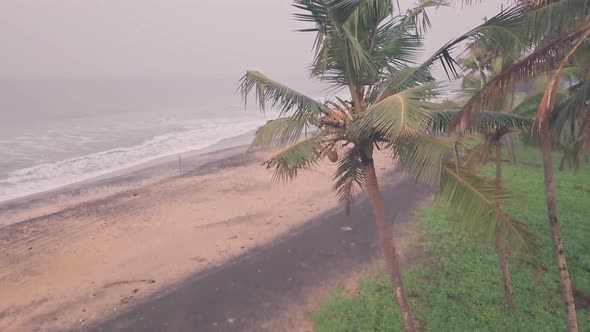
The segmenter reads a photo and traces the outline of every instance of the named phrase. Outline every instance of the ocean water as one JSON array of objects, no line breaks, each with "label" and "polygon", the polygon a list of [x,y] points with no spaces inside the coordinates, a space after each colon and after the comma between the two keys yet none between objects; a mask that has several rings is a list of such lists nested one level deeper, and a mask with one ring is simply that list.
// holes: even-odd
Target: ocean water
[{"label": "ocean water", "polygon": [[34,193],[52,189],[135,165],[164,156],[204,148],[225,139],[252,131],[277,115],[271,111],[264,115],[253,108],[246,110],[235,90],[237,86],[237,80],[183,78],[179,79],[137,79],[39,80],[0,80],[0,202]]}]

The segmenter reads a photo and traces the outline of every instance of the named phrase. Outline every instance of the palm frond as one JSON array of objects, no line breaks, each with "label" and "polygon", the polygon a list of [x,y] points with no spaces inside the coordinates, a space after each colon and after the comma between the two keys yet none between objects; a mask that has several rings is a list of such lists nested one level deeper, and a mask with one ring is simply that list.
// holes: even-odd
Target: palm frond
[{"label": "palm frond", "polygon": [[[352,32],[345,27],[343,27],[343,32],[344,50],[346,53],[346,58],[348,65],[344,67],[348,69],[346,73],[350,75],[349,77],[365,79],[363,78],[373,78],[377,73],[377,67],[366,49]],[[362,84],[365,82],[357,82]],[[358,83],[356,82],[348,82],[351,83]]]},{"label": "palm frond", "polygon": [[[544,94],[550,78],[549,75],[544,74],[526,83],[527,91],[526,93],[520,95],[521,98],[517,98],[512,114],[513,113],[521,116],[533,118],[539,106]],[[561,89],[557,91],[556,99],[557,97],[557,103],[560,104],[566,98],[568,93],[567,90]]]},{"label": "palm frond", "polygon": [[324,156],[325,144],[329,142],[329,138],[324,135],[317,135],[294,144],[275,154],[263,163],[266,168],[273,171],[272,181],[275,182],[291,180],[297,176],[299,170],[309,169],[317,164]]},{"label": "palm frond", "polygon": [[369,102],[372,104],[380,102],[385,98],[406,89],[415,87],[422,84],[433,83],[434,79],[430,73],[427,64],[426,66],[414,67],[405,67],[398,71],[393,72],[389,74],[389,78],[384,79],[382,84],[376,85],[373,92],[369,98]]},{"label": "palm frond", "polygon": [[573,156],[577,156],[577,154],[583,150],[588,136],[590,132],[590,127],[588,127],[588,118],[590,111],[590,81],[584,81],[577,85],[571,91],[567,98],[557,101],[554,114],[548,121],[556,139],[562,149],[567,149],[571,150]]},{"label": "palm frond", "polygon": [[378,27],[374,41],[374,45],[370,50],[372,58],[379,64],[381,68],[389,68],[389,71],[396,69],[400,69],[416,61],[421,52],[423,44],[422,37],[418,36],[410,30],[401,27],[399,23],[395,21],[390,21]]},{"label": "palm frond", "polygon": [[583,117],[587,107],[590,102],[590,80],[585,80],[571,89],[569,89],[569,94],[566,98],[558,99],[557,102],[559,106],[559,111],[554,121],[558,124],[569,119],[578,119]]},{"label": "palm frond", "polygon": [[481,88],[482,84],[487,78],[484,73],[475,73],[470,73],[463,75],[462,84],[461,83],[462,92],[461,90],[462,96],[472,96],[476,94]]},{"label": "palm frond", "polygon": [[437,137],[425,135],[414,135],[410,136],[400,136],[386,147],[391,150],[394,159],[402,168],[412,174],[419,182],[435,186],[439,184],[440,180],[440,168],[442,165],[442,161],[445,154],[452,150],[454,143],[449,137]]},{"label": "palm frond", "polygon": [[386,98],[380,102],[369,107],[366,112],[361,115],[351,128],[351,137],[358,135],[365,136],[369,133],[375,131],[379,132],[386,139],[392,141],[398,137],[405,135],[418,134],[425,124],[431,120],[435,105],[427,100],[438,93],[438,89],[436,85],[432,84],[407,89]]},{"label": "palm frond", "polygon": [[376,103],[391,95],[396,93],[405,88],[412,87],[416,85],[431,82],[430,68],[438,61],[441,63],[448,77],[458,77],[459,75],[457,68],[461,67],[451,54],[452,50],[458,45],[471,38],[486,38],[505,48],[514,49],[515,45],[521,44],[523,37],[520,35],[523,34],[522,30],[525,25],[522,19],[522,14],[527,10],[525,5],[516,6],[504,11],[487,21],[483,24],[444,45],[421,64],[417,67],[405,68],[403,67],[391,73],[390,77],[384,80],[384,83],[379,85],[371,96],[371,101]]},{"label": "palm frond", "polygon": [[437,8],[442,6],[446,6],[450,5],[445,1],[437,0],[420,0],[415,7],[408,10],[405,16],[402,24],[405,26],[412,26],[414,31],[420,35],[424,34],[428,30],[432,27],[431,22],[426,9],[433,7]]},{"label": "palm frond", "polygon": [[309,125],[303,118],[291,117],[284,117],[275,119],[269,121],[258,129],[251,144],[251,148],[256,149],[276,145],[282,146],[293,143],[299,140],[302,132],[307,125]]},{"label": "palm frond", "polygon": [[[301,21],[314,23],[315,27],[301,30],[299,31],[313,32],[317,33],[315,43],[314,41],[315,57],[311,70],[312,77],[320,77],[324,80],[332,82],[336,84],[347,84],[344,73],[347,69],[348,61],[342,51],[342,49],[348,49],[347,52],[351,53],[354,49],[350,41],[344,42],[350,38],[345,35],[350,33],[345,31],[345,23],[356,13],[361,6],[365,5],[366,1],[360,0],[294,0],[294,6],[304,12],[295,14],[296,19]],[[360,54],[357,49],[356,60],[358,61]]]},{"label": "palm frond", "polygon": [[351,204],[353,203],[360,191],[362,191],[365,185],[364,178],[362,171],[362,164],[360,158],[360,152],[358,151],[358,147],[355,146],[344,153],[338,161],[338,166],[332,178],[334,182],[333,190],[335,190],[340,202],[345,205],[347,213],[349,213]]},{"label": "palm frond", "polygon": [[266,110],[267,102],[270,102],[271,106],[279,111],[281,116],[287,114],[303,119],[310,123],[324,113],[324,105],[312,98],[308,97],[303,94],[273,80],[257,71],[248,71],[240,80],[239,90],[246,104],[248,96],[251,91],[255,90],[255,97],[261,110]]},{"label": "palm frond", "polygon": [[[502,129],[526,130],[532,125],[532,121],[530,118],[508,113],[498,112],[481,112],[474,115],[474,119],[470,122],[470,126],[461,133],[466,134],[478,132],[481,133],[492,133]],[[435,133],[449,133],[453,122],[461,115],[460,111],[441,111],[433,114],[432,121],[428,127]]]},{"label": "palm frond", "polygon": [[531,42],[536,43],[541,42],[555,38],[567,32],[580,21],[586,19],[590,14],[590,0],[529,0],[530,8],[526,16],[529,22],[529,27]]},{"label": "palm frond", "polygon": [[302,30],[303,31],[327,31],[332,30],[337,31],[363,1],[361,0],[294,0],[294,7],[303,11],[302,13],[296,13],[295,18],[300,21],[314,23],[316,27]]},{"label": "palm frond", "polygon": [[[359,31],[358,26],[352,26],[346,22],[341,22],[337,31],[332,30],[324,32],[318,32],[316,52],[312,65],[311,72],[312,77],[317,77],[323,80],[339,85],[359,84],[363,85],[370,81],[374,81],[378,72],[378,66],[372,57],[369,47],[366,43],[366,31]],[[351,19],[359,15],[353,15]]]},{"label": "palm frond", "polygon": [[391,0],[373,0],[369,1],[362,1],[356,8],[352,15],[347,19],[346,24],[349,29],[357,27],[356,31],[366,33],[369,35],[376,30],[387,17],[392,14],[393,6]]},{"label": "palm frond", "polygon": [[498,191],[495,181],[463,172],[457,172],[454,167],[443,165],[439,190],[439,201],[445,205],[452,215],[458,218],[461,223],[469,233],[480,236],[487,236],[490,243],[494,243],[497,238],[504,237],[508,240],[511,248],[529,248],[535,245],[535,237],[522,222],[517,221],[500,209],[497,203],[503,205],[507,203],[509,196],[504,190]]},{"label": "palm frond", "polygon": [[574,30],[542,46],[535,49],[535,51],[516,63],[508,69],[499,74],[494,77],[476,94],[464,105],[461,116],[457,118],[453,126],[453,130],[462,130],[468,127],[473,114],[493,108],[498,101],[498,98],[504,96],[518,85],[531,79],[539,75],[550,72],[559,64],[564,55],[565,51],[569,50],[570,42],[578,38],[582,34],[590,31],[590,19],[588,22],[580,25]]},{"label": "palm frond", "polygon": [[344,60],[339,48],[343,43],[337,36],[331,35],[327,35],[322,38],[321,42],[319,45],[312,64],[310,73],[312,77],[317,77],[325,81],[337,84],[346,85],[347,81],[343,74],[345,69],[344,64]]},{"label": "palm frond", "polygon": [[475,38],[491,41],[494,46],[503,50],[514,50],[514,48],[521,47],[526,40],[527,32],[527,22],[523,16],[529,9],[529,5],[525,2],[521,2],[506,9],[477,27],[450,41],[441,47],[433,56],[433,60],[439,60],[448,77],[459,77],[457,67],[460,67],[451,54],[452,50],[461,43],[470,39]]},{"label": "palm frond", "polygon": [[523,100],[518,103],[513,110],[514,114],[527,117],[533,117],[537,110],[543,97],[544,93],[539,93],[535,94],[527,94],[523,99]]},{"label": "palm frond", "polygon": [[390,67],[389,72],[393,69],[400,70],[407,66],[408,63],[414,63],[423,47],[422,36],[431,26],[430,20],[427,14],[427,9],[433,7],[446,6],[446,2],[439,0],[420,0],[415,7],[407,10],[406,14],[396,16],[387,22],[377,26],[374,35],[371,39],[370,51],[373,57],[384,67]]},{"label": "palm frond", "polygon": [[574,41],[571,48],[561,61],[561,63],[555,71],[546,90],[536,115],[535,121],[539,128],[543,126],[549,117],[550,117],[556,102],[556,95],[559,89],[562,77],[562,74],[571,57],[575,54],[576,50],[583,44],[590,35],[590,18],[589,18],[587,27]]}]

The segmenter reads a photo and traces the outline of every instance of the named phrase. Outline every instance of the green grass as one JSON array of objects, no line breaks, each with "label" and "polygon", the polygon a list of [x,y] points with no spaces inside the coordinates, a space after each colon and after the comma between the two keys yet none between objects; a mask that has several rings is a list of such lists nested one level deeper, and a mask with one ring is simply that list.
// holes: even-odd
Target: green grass
[{"label": "green grass", "polygon": [[[427,208],[419,211],[418,222],[423,234],[422,246],[431,254],[429,262],[410,268],[403,276],[420,325],[424,331],[565,331],[565,316],[559,289],[559,282],[547,222],[542,168],[504,165],[504,182],[513,194],[513,203],[505,208],[510,214],[526,223],[540,237],[541,247],[532,259],[535,264],[512,261],[511,266],[515,299],[518,310],[513,315],[505,309],[501,273],[495,253],[487,247],[475,243],[446,218],[445,212],[438,208]],[[368,277],[361,286],[360,294],[349,295],[339,291],[328,300],[312,315],[318,332],[337,331],[402,331],[400,319],[386,275]],[[590,295],[590,164],[584,164],[578,175],[568,172],[556,172],[556,189],[563,242],[574,287]],[[581,331],[590,331],[590,309],[578,308],[578,323]],[[537,163],[541,160],[537,150],[529,149],[520,153],[519,159]],[[485,167],[482,173],[492,176],[495,171],[493,167]]]}]

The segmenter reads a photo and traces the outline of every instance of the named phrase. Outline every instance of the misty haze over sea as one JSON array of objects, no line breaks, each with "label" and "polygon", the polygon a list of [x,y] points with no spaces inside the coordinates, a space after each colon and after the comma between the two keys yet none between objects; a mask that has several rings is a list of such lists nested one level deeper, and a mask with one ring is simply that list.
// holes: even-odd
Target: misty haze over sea
[{"label": "misty haze over sea", "polygon": [[[262,0],[232,1],[230,11],[224,1],[153,1],[129,0],[116,2],[63,0],[55,2],[14,0],[2,2],[0,38],[4,50],[0,64],[0,201],[58,187],[163,156],[207,147],[223,139],[252,131],[267,120],[253,107],[247,112],[235,91],[239,78],[247,68],[259,70],[270,77],[314,97],[324,96],[323,87],[308,80],[308,67],[313,55],[312,48],[314,33],[295,33],[309,25],[293,19],[292,1]],[[486,14],[499,8],[501,2],[486,2],[469,8],[450,7],[438,9],[431,14],[434,28],[428,32],[421,58],[427,57],[450,39],[479,24]],[[454,13],[463,17],[461,24],[446,24],[445,19]],[[402,12],[414,2],[400,1]],[[439,72],[436,77],[446,76]]]},{"label": "misty haze over sea", "polygon": [[[161,157],[205,148],[225,139],[251,132],[278,115],[270,109],[263,115],[250,100],[248,110],[236,90],[239,78],[96,78],[0,80],[0,202],[70,184],[143,163]],[[299,80],[296,84],[307,94],[324,101],[327,87],[316,82]]]},{"label": "misty haze over sea", "polygon": [[[0,171],[0,202],[17,197],[59,187],[164,156],[204,148],[227,138],[243,134],[253,130],[275,115],[271,111],[265,116],[253,109],[245,110],[240,97],[236,92],[237,78],[147,78],[109,79],[81,79],[7,80],[0,81]],[[321,89],[317,88],[317,94],[321,96]]]}]

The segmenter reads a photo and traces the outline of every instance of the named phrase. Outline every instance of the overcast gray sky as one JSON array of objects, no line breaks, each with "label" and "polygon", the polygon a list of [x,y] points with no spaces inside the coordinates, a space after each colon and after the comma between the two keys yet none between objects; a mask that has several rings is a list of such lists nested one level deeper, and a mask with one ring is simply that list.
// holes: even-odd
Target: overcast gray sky
[{"label": "overcast gray sky", "polygon": [[[310,33],[295,33],[295,29],[305,27],[304,23],[294,21],[292,15],[295,10],[288,0],[9,0],[0,0],[0,79],[29,77],[148,76],[208,76],[237,77],[246,69],[257,69],[276,77],[302,77],[311,59],[311,48],[314,36]],[[500,10],[501,0],[488,0],[479,5],[461,8],[461,0],[456,0],[456,7],[431,10],[433,29],[429,34],[425,49],[425,56],[452,38],[479,24],[484,16],[492,16]],[[400,0],[403,9],[415,1]]]}]

